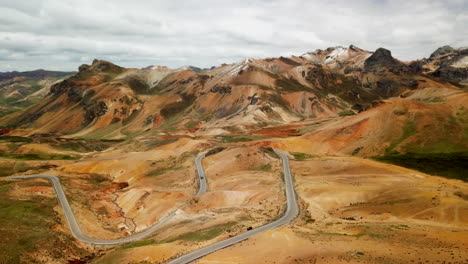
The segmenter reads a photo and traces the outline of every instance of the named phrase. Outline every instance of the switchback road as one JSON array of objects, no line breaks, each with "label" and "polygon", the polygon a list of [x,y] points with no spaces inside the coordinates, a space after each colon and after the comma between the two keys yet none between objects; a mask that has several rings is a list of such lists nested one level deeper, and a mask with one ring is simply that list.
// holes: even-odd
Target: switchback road
[{"label": "switchback road", "polygon": [[[289,160],[285,152],[278,150],[273,151],[281,158],[283,170],[287,203],[286,211],[280,218],[270,223],[222,241],[213,244],[180,257],[169,262],[169,264],[183,264],[188,263],[211,253],[244,240],[256,234],[277,228],[290,222],[298,215],[299,211],[295,194],[293,181],[289,165]],[[63,210],[71,231],[76,238],[84,242],[95,245],[114,245],[126,243],[145,238],[154,232],[173,217],[178,209],[185,207],[186,203],[164,217],[154,225],[142,232],[123,238],[109,240],[105,239],[101,239],[91,238],[87,236],[81,231],[61,185],[58,177],[50,175],[46,175],[34,174],[35,175],[17,176],[11,176],[5,178],[14,179],[26,179],[43,178],[49,180],[53,185],[59,202]],[[206,177],[202,165],[202,161],[206,154],[206,151],[197,155],[195,159],[195,163],[199,182],[199,188],[196,197],[206,192],[208,188]]]}]

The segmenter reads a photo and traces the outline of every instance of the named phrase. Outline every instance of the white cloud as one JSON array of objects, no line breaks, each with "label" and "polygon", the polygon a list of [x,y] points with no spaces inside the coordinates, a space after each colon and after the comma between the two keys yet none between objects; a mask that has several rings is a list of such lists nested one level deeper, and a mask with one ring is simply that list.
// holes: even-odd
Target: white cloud
[{"label": "white cloud", "polygon": [[426,57],[438,47],[443,45],[464,46],[468,45],[468,8],[465,0],[391,0],[332,1],[304,0],[239,0],[235,1],[219,0],[158,0],[141,0],[137,1],[119,0],[32,0],[26,1],[0,0],[0,71],[11,70],[29,70],[39,68],[62,70],[74,70],[81,64],[96,58],[107,59],[124,66],[141,67],[151,64],[159,64],[177,67],[186,64],[207,67],[248,57],[263,57],[297,55],[313,50],[330,46],[353,44],[368,50],[384,47],[390,49],[395,57],[404,60]]}]

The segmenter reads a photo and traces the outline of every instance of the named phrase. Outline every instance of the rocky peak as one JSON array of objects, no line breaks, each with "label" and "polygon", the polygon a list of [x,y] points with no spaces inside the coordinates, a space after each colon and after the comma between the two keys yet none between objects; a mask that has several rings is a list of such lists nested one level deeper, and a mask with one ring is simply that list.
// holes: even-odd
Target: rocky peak
[{"label": "rocky peak", "polygon": [[391,56],[391,51],[384,48],[378,48],[370,57],[365,60],[364,65],[364,70],[367,72],[381,72],[387,70],[387,69],[392,72],[396,73],[401,72],[405,70],[406,66]]},{"label": "rocky peak", "polygon": [[114,73],[121,73],[123,70],[123,68],[112,63],[107,61],[103,60],[94,59],[92,64],[89,68],[89,69],[97,72]]},{"label": "rocky peak", "polygon": [[451,53],[455,52],[456,50],[450,46],[447,45],[445,46],[440,47],[430,55],[430,59],[435,59],[433,58],[444,56]]},{"label": "rocky peak", "polygon": [[360,52],[365,50],[362,50],[362,49],[351,44],[349,47],[349,50],[355,51],[356,52]]}]

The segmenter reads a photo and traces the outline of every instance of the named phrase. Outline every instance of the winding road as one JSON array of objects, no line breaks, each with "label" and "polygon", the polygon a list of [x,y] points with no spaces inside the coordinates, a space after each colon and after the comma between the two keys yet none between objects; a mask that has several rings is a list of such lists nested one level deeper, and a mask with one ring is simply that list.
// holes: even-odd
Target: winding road
[{"label": "winding road", "polygon": [[[187,205],[187,202],[177,208],[162,218],[154,225],[143,231],[124,238],[112,239],[99,239],[86,236],[81,230],[77,222],[60,182],[58,176],[34,174],[33,175],[19,176],[10,176],[5,178],[12,179],[30,179],[39,178],[48,179],[53,185],[59,202],[63,210],[72,234],[76,238],[86,243],[96,245],[116,245],[130,242],[142,239],[150,235],[171,219],[175,214],[177,210],[181,209]],[[196,195],[197,197],[207,191],[207,184],[205,174],[201,163],[207,152],[203,152],[196,155],[195,161],[199,182],[199,189]]]},{"label": "winding road", "polygon": [[[183,264],[188,263],[209,254],[213,252],[244,240],[254,235],[265,231],[274,229],[283,225],[287,224],[291,221],[298,215],[299,211],[295,194],[293,181],[289,165],[289,160],[285,152],[274,149],[274,152],[281,157],[284,176],[285,188],[287,203],[287,207],[283,216],[273,222],[211,245],[182,256],[169,262],[169,264]],[[142,232],[123,238],[109,240],[92,238],[87,236],[81,231],[61,185],[58,177],[50,175],[46,175],[34,174],[35,175],[17,176],[10,176],[5,178],[12,179],[28,179],[41,178],[48,179],[53,185],[59,202],[63,210],[72,234],[78,239],[84,242],[95,245],[114,245],[126,243],[142,239],[150,235],[167,222],[175,215],[176,211],[186,206],[187,202],[177,208],[162,218],[159,222]],[[206,192],[208,188],[206,177],[202,164],[202,161],[207,152],[203,152],[196,155],[195,162],[199,183],[199,188],[196,197]]]},{"label": "winding road", "polygon": [[274,229],[290,222],[298,215],[299,211],[295,194],[293,181],[289,165],[289,160],[287,156],[284,152],[275,149],[274,152],[281,157],[284,175],[284,179],[286,187],[287,209],[283,216],[275,221],[260,227],[251,230],[241,234],[200,249],[180,257],[172,261],[168,262],[168,264],[185,264],[221,249],[242,241],[259,233]]}]

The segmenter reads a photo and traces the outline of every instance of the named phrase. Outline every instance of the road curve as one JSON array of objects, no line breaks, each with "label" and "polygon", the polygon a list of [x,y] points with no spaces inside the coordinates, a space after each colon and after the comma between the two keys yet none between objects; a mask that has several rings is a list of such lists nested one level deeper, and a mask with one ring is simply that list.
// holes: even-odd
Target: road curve
[{"label": "road curve", "polygon": [[229,246],[244,240],[254,235],[265,231],[274,229],[290,222],[298,215],[299,211],[295,194],[293,181],[289,165],[289,160],[286,154],[282,151],[274,149],[274,152],[281,157],[284,175],[284,179],[286,188],[287,208],[283,216],[280,218],[268,224],[251,230],[244,233],[219,242],[218,242],[206,247],[190,253],[168,262],[168,264],[185,264],[200,258],[213,252]]},{"label": "road curve", "polygon": [[[154,232],[173,217],[178,209],[182,208],[188,203],[185,203],[174,210],[159,220],[156,224],[141,232],[124,238],[114,239],[109,239],[111,240],[93,238],[86,236],[81,230],[78,224],[68,201],[61,185],[58,177],[50,175],[46,175],[34,174],[35,175],[17,176],[10,176],[4,178],[13,179],[28,179],[41,178],[49,180],[53,185],[59,202],[63,210],[72,234],[75,237],[83,242],[95,245],[114,245],[126,243],[145,238]],[[201,163],[207,152],[202,152],[196,156],[195,161],[199,182],[199,189],[196,195],[197,197],[207,191],[207,184],[205,174]]]}]

